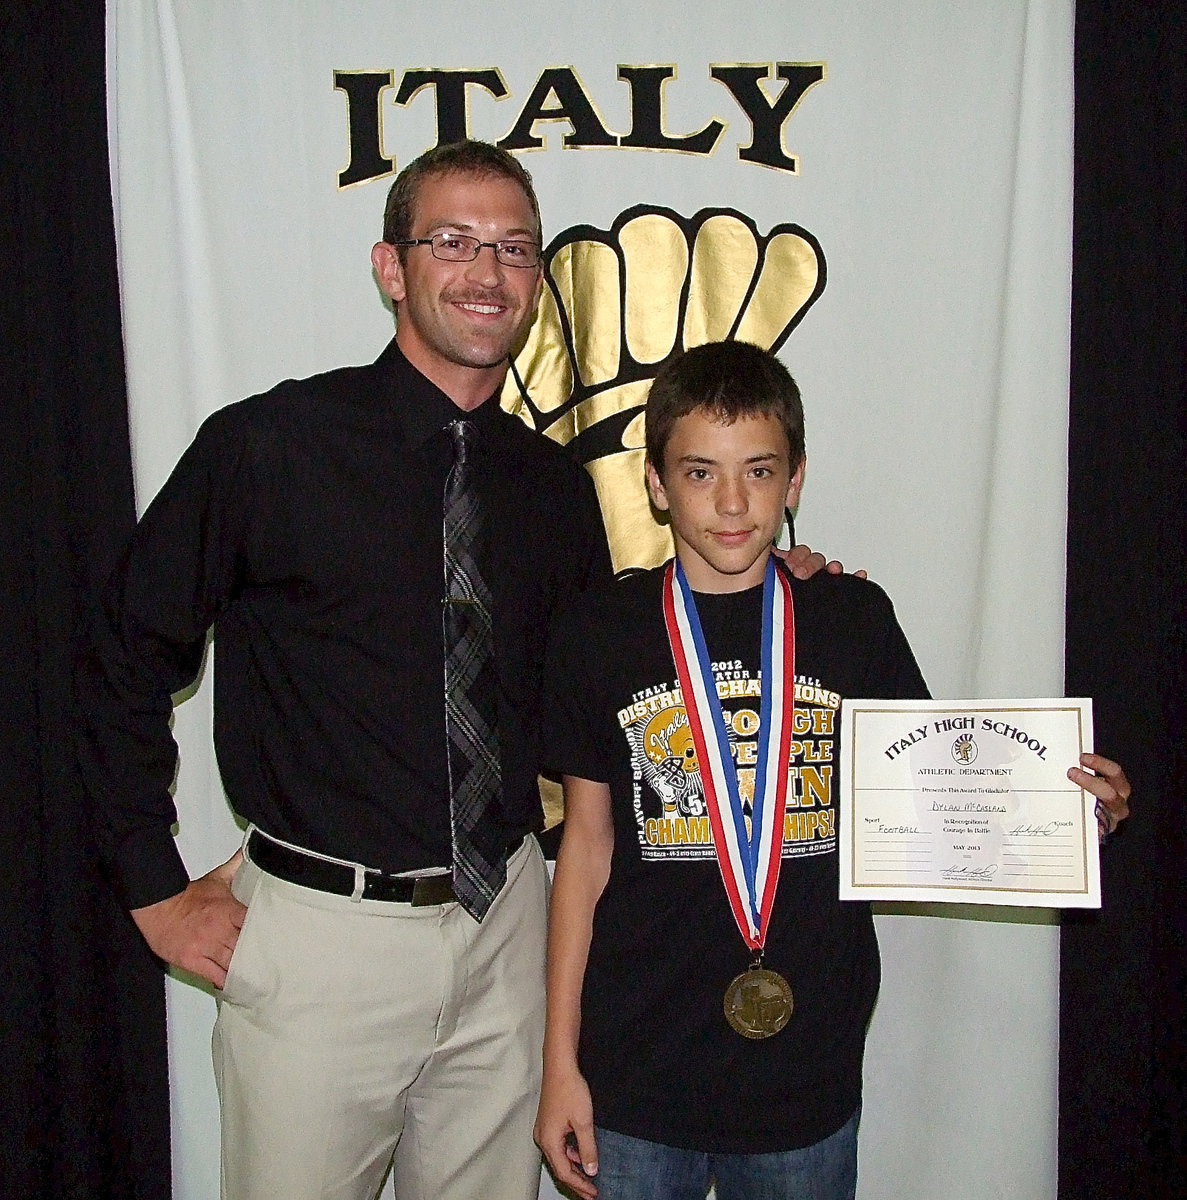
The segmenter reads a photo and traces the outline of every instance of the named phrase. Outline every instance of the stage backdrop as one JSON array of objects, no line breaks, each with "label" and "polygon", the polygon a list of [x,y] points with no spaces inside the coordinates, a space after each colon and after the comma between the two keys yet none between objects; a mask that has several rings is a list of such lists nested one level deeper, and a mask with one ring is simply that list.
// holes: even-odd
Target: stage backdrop
[{"label": "stage backdrop", "polygon": [[[648,381],[674,348],[730,334],[777,348],[805,392],[809,460],[799,537],[870,572],[890,592],[931,687],[940,698],[1058,694],[1061,690],[1071,163],[1071,1],[813,0],[767,4],[604,0],[584,7],[514,0],[498,10],[479,3],[111,0],[108,10],[112,152],[139,506],[148,502],[207,413],[279,380],[377,356],[393,327],[368,265],[391,175],[426,147],[470,133],[518,150],[538,185],[550,250],[546,300],[503,399],[532,424],[573,445],[597,481],[618,566],[656,561],[666,550],[642,503],[639,412]],[[861,1200],[1055,1197],[1057,932],[1047,915],[951,908],[903,910],[879,916],[886,982],[870,1034],[861,1145]],[[217,1117],[208,1046],[215,1001],[191,982],[169,982],[177,1198],[199,1200],[217,1194]],[[210,751],[210,671],[195,696],[177,709],[179,840],[193,874],[229,856],[238,838]]]}]

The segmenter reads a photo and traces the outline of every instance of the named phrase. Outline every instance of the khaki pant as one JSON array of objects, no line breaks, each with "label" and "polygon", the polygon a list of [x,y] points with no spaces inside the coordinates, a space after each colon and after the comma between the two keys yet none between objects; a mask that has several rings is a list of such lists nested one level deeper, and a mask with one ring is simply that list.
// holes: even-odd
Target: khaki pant
[{"label": "khaki pant", "polygon": [[249,909],[222,993],[214,1036],[214,1062],[222,1109],[222,1175],[224,1200],[371,1200],[392,1158],[397,1200],[536,1200],[541,1164],[530,1135],[538,1096],[544,1008],[544,958],[547,874],[536,840],[530,837],[509,862],[507,884],[480,926],[456,904],[422,907],[333,896],[281,881],[245,861],[232,888]]}]

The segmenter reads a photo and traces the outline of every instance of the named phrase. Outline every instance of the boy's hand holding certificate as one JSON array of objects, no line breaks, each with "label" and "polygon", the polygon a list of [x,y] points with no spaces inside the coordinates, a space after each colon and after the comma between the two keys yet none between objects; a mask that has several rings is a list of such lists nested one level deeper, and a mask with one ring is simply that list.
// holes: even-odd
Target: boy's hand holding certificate
[{"label": "boy's hand holding certificate", "polygon": [[844,700],[842,704],[840,897],[846,899],[941,901],[1051,907],[1100,907],[1100,886],[1095,797],[1068,780],[1066,771],[1092,743],[1091,701],[1078,699],[973,701],[962,706],[940,701]]}]

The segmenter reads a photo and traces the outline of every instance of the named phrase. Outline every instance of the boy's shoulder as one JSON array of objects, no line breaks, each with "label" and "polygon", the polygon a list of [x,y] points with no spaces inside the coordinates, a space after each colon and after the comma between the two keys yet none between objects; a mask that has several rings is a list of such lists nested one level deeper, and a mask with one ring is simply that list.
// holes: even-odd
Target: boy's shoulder
[{"label": "boy's shoulder", "polygon": [[[662,590],[668,562],[658,567],[648,569],[634,568],[621,572],[612,580],[593,587],[578,598],[573,613],[576,624],[588,629],[601,627],[620,630],[626,620],[652,614],[659,620],[662,613]],[[822,570],[805,580],[798,579],[781,566],[792,582],[793,601],[807,612],[823,612],[837,617],[847,614],[857,617],[893,611],[891,602],[885,591],[875,582],[849,574],[835,575]]]},{"label": "boy's shoulder", "polygon": [[821,570],[806,580],[802,580],[790,575],[794,601],[814,609],[818,608],[835,612],[846,611],[857,613],[891,609],[891,602],[886,592],[875,582],[850,574],[834,574]]}]

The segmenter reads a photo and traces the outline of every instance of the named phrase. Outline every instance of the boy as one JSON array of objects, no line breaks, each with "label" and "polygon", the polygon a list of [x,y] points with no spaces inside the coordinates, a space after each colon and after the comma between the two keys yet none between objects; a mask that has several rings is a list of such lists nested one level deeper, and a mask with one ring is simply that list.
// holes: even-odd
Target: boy
[{"label": "boy", "polygon": [[[777,1197],[852,1200],[856,1184],[856,1144],[864,1037],[879,983],[878,951],[869,905],[838,901],[835,799],[840,697],[923,698],[927,688],[885,593],[864,579],[820,574],[805,582],[791,579],[770,553],[785,510],[797,504],[804,472],[803,415],[797,386],[777,358],[751,345],[728,342],[698,347],[662,369],[652,388],[646,414],[647,481],[655,508],[669,513],[678,553],[674,562],[587,595],[550,649],[546,739],[551,764],[565,775],[566,822],[556,870],[549,930],[548,1005],[543,1088],[535,1135],[559,1181],[584,1197],[702,1200],[713,1182],[719,1200]],[[1112,801],[1120,771],[1109,782],[1075,771]]]}]

